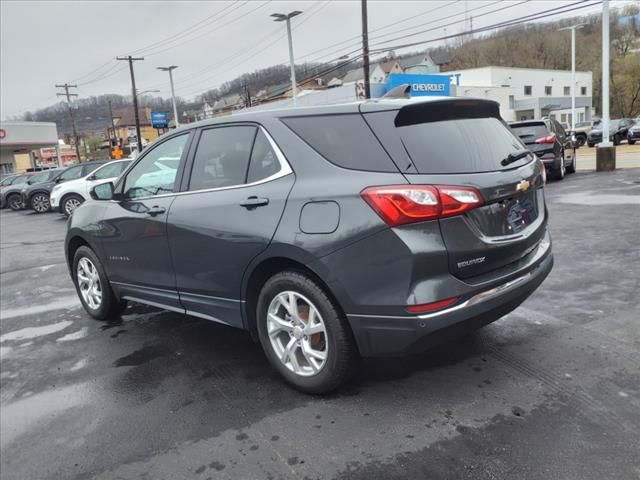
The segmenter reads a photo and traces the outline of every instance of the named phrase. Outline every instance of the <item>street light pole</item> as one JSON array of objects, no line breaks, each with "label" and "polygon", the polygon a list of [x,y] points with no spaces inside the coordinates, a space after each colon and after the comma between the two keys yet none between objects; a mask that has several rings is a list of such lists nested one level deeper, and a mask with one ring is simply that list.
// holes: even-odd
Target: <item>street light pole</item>
[{"label": "street light pole", "polygon": [[156,68],[162,71],[167,71],[169,74],[171,91],[171,95],[175,124],[176,128],[180,127],[176,103],[173,78],[172,74],[172,70],[178,68],[178,66],[172,65],[168,67],[158,67]]},{"label": "street light pole", "polygon": [[609,19],[609,0],[603,0],[602,23],[602,128],[602,142],[597,146],[596,161],[596,171],[611,171],[615,169],[616,163],[616,153],[615,148],[609,140],[610,127],[609,110],[609,58],[610,54]]},{"label": "street light pole", "polygon": [[583,24],[579,24],[571,26],[559,30],[571,30],[571,60],[572,66],[571,89],[571,98],[572,96],[571,105],[571,130],[575,132],[576,114],[575,108],[576,86],[576,77],[575,58],[576,60],[575,51],[575,47],[576,29],[582,28]]},{"label": "street light pole", "polygon": [[291,73],[292,95],[293,101],[293,105],[296,106],[297,102],[296,95],[297,97],[297,84],[296,80],[294,59],[292,39],[291,28],[291,24],[290,20],[294,17],[301,14],[302,12],[297,10],[287,14],[275,13],[270,16],[274,17],[274,21],[279,22],[286,21],[286,25],[288,38],[289,52]]}]

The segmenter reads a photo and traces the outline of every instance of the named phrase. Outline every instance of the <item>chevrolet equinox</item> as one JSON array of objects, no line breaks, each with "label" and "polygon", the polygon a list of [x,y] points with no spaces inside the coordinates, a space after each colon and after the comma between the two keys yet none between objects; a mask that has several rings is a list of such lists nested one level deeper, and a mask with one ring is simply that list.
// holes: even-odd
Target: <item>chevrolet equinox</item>
[{"label": "chevrolet equinox", "polygon": [[129,300],[245,329],[260,343],[270,363],[294,388],[320,394],[336,388],[349,377],[359,356],[393,356],[415,352],[498,319],[519,306],[545,279],[553,265],[544,194],[545,170],[541,161],[528,151],[500,117],[498,104],[493,101],[436,97],[425,100],[382,99],[344,105],[252,112],[188,125],[158,138],[115,182],[93,187],[91,200],[78,207],[69,220],[65,248],[69,268],[81,302],[90,316],[101,319],[119,315]]}]

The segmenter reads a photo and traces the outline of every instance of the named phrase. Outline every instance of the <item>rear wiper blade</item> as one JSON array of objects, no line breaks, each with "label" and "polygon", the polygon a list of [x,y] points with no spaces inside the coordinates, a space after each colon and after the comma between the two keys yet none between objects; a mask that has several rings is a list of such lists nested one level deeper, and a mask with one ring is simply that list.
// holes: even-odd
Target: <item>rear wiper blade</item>
[{"label": "rear wiper blade", "polygon": [[531,151],[527,150],[519,150],[521,151],[514,152],[508,155],[508,156],[500,162],[502,166],[506,166],[519,160],[529,155]]}]

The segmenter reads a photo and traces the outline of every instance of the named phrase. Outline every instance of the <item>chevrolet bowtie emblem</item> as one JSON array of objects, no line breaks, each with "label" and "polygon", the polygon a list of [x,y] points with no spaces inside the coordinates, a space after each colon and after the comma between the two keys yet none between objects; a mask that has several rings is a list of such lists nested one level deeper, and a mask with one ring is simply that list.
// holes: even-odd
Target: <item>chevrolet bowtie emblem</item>
[{"label": "chevrolet bowtie emblem", "polygon": [[530,187],[530,183],[526,180],[522,180],[517,184],[516,189],[518,191],[525,191]]}]

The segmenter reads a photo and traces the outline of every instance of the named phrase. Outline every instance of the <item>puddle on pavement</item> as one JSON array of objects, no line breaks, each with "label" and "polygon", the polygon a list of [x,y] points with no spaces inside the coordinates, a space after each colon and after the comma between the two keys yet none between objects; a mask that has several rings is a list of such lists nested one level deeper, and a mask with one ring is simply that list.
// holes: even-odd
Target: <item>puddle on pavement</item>
[{"label": "puddle on pavement", "polygon": [[37,425],[43,427],[43,421],[48,421],[67,410],[89,403],[90,395],[89,383],[84,383],[46,391],[23,398],[3,406],[2,422],[0,426],[0,447],[3,449],[18,437]]},{"label": "puddle on pavement", "polygon": [[7,341],[27,340],[47,335],[58,332],[70,326],[73,322],[68,320],[57,322],[57,323],[35,327],[29,327],[7,333],[0,336],[0,343]]},{"label": "puddle on pavement", "polygon": [[600,194],[593,192],[582,192],[578,193],[575,193],[560,195],[554,200],[557,202],[591,206],[614,205],[640,205],[640,195],[605,194]]}]

